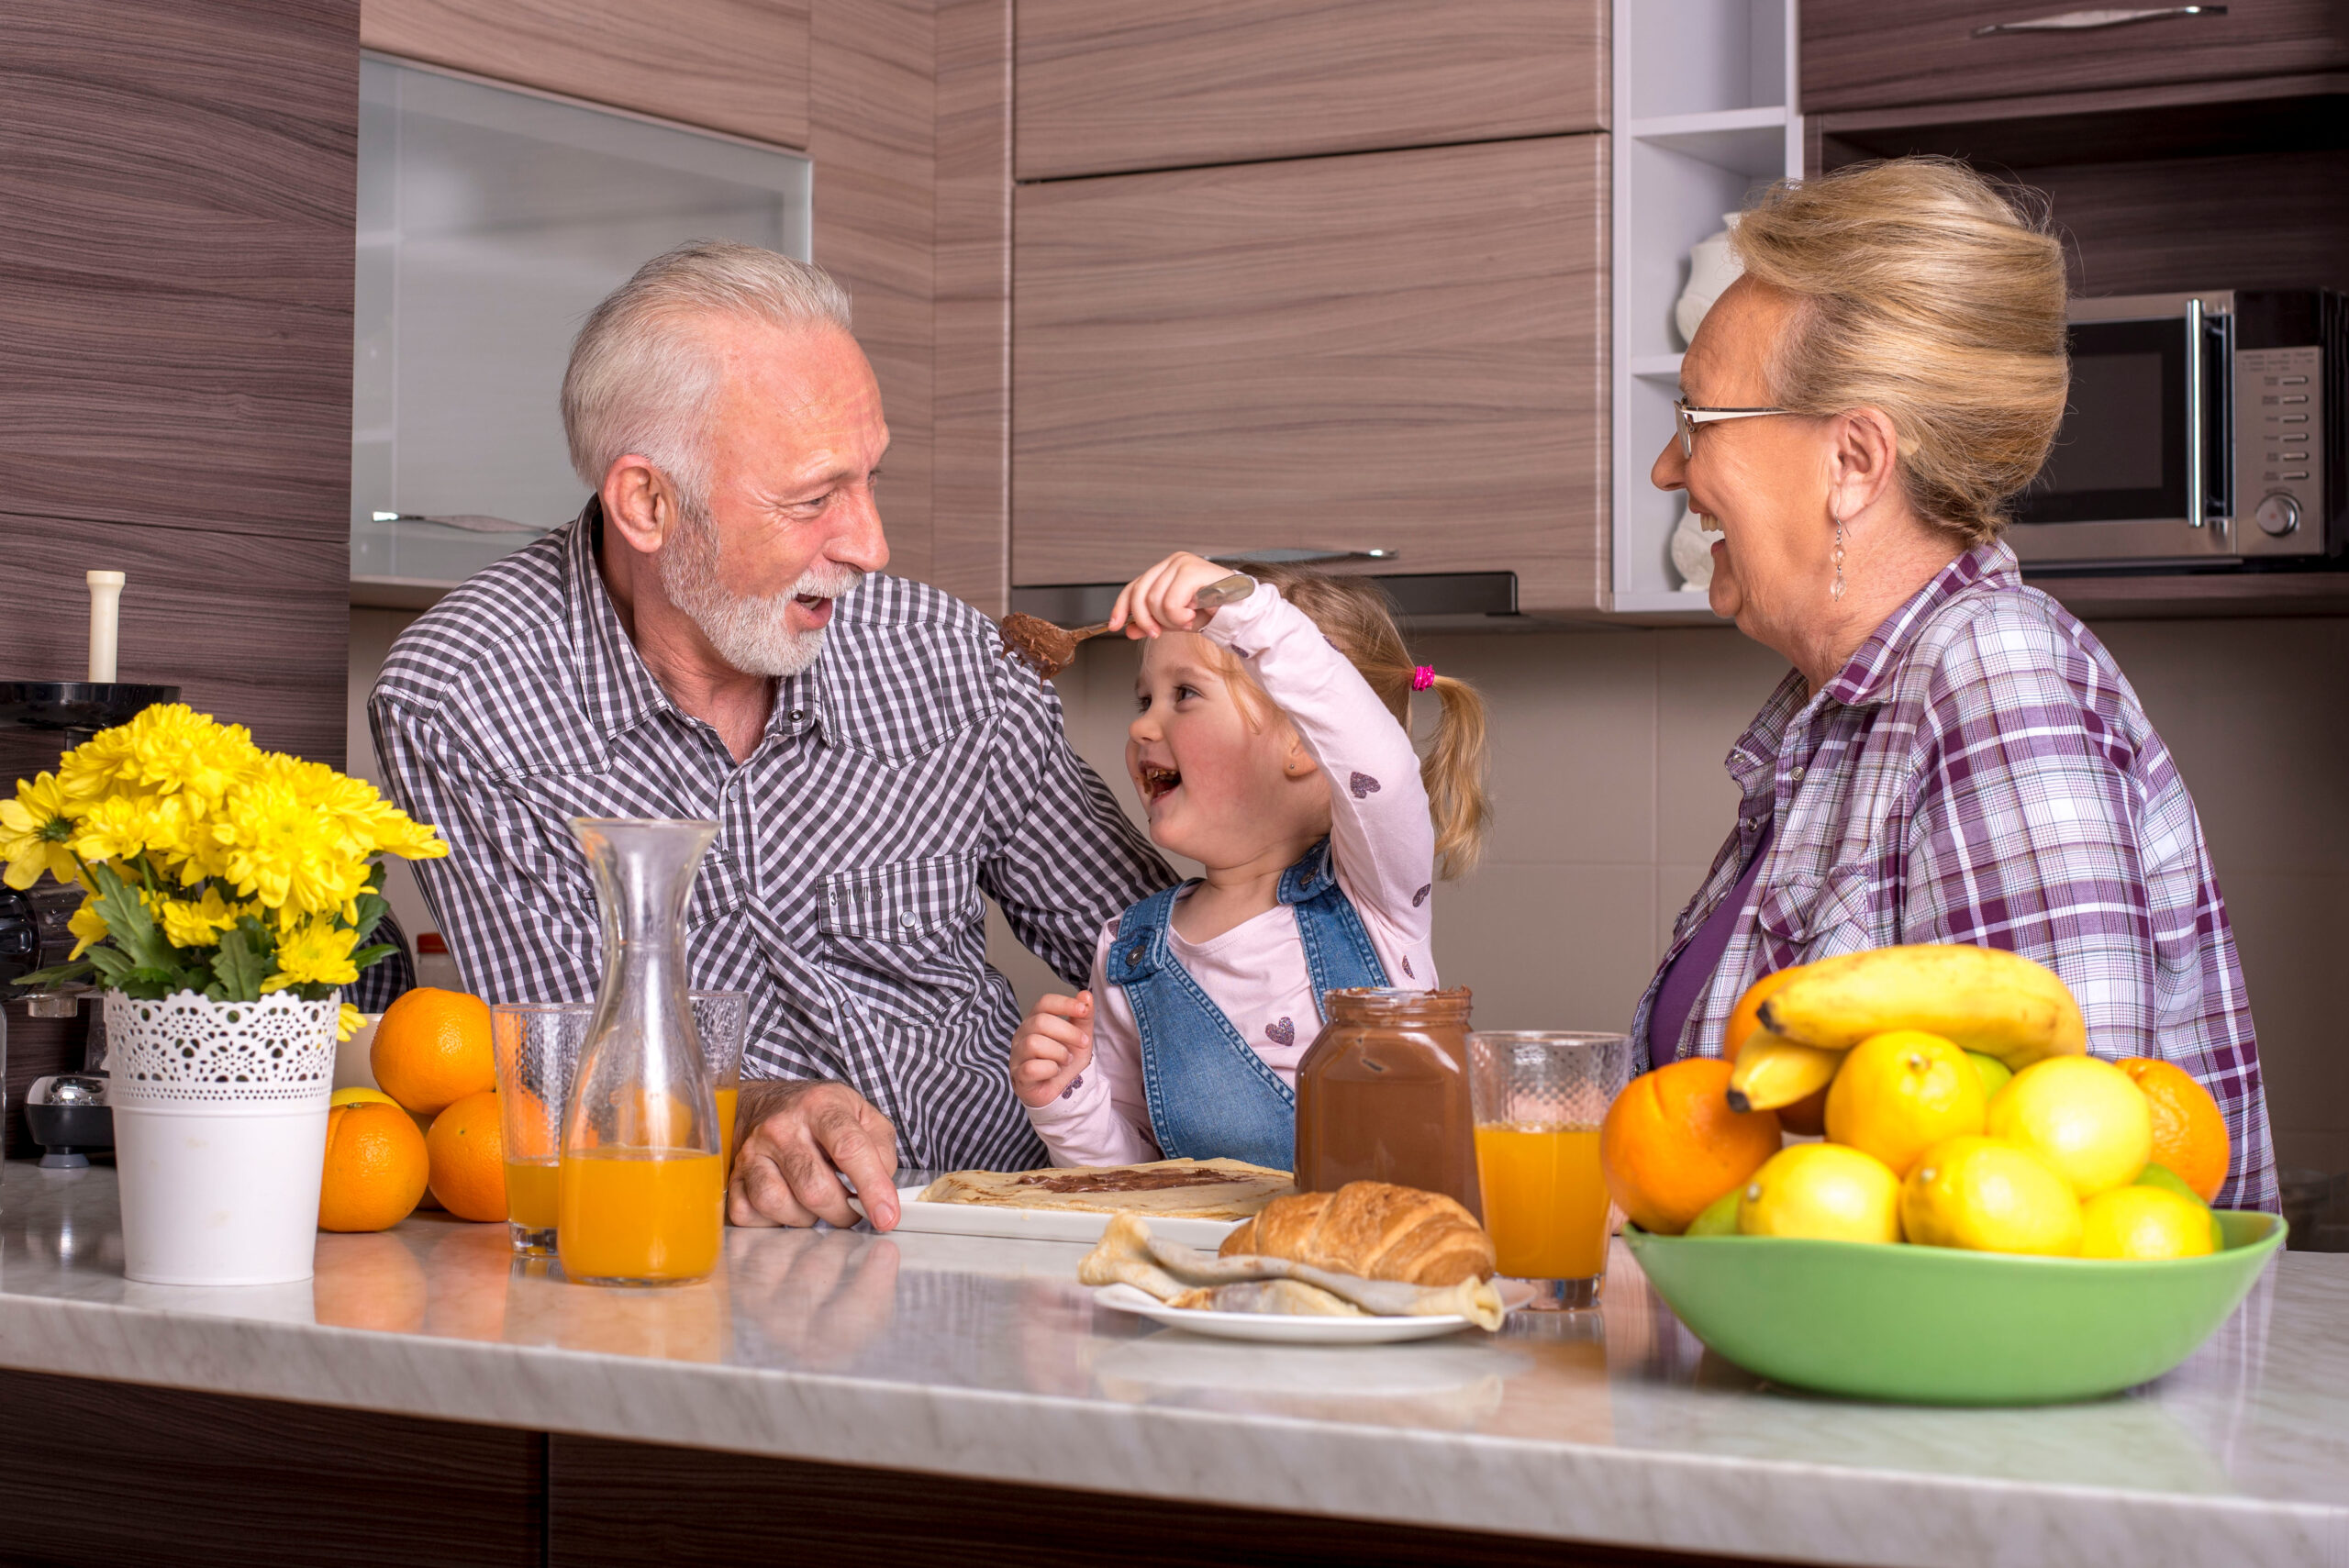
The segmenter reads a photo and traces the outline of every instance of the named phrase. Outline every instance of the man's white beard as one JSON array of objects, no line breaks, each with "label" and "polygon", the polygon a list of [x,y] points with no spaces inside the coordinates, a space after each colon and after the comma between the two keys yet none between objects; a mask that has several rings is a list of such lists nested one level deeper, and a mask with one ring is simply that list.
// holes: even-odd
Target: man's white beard
[{"label": "man's white beard", "polygon": [[797,674],[814,663],[823,650],[825,628],[796,631],[788,619],[791,604],[801,595],[836,599],[857,587],[866,574],[856,568],[823,562],[810,567],[791,588],[773,595],[736,595],[724,589],[721,572],[722,544],[714,519],[687,511],[678,533],[658,555],[662,585],[668,599],[689,617],[728,664],[746,673],[783,678]]}]

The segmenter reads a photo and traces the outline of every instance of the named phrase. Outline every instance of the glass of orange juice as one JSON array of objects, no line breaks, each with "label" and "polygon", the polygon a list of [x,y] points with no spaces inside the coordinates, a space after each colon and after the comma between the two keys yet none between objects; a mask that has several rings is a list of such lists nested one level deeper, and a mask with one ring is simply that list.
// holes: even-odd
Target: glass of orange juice
[{"label": "glass of orange juice", "polygon": [[720,1161],[730,1166],[741,1063],[748,1030],[749,997],[745,991],[696,990],[690,992],[690,1004],[710,1075],[718,1123]]},{"label": "glass of orange juice", "polygon": [[528,1255],[551,1256],[556,1249],[560,1161],[564,1108],[593,1008],[586,1003],[496,1004],[491,1009],[493,1049],[497,1074],[510,1235],[515,1251]]},{"label": "glass of orange juice", "polygon": [[1610,1104],[1630,1081],[1631,1044],[1625,1035],[1556,1031],[1476,1031],[1469,1036],[1471,1102],[1485,1223],[1496,1245],[1497,1272],[1534,1286],[1533,1309],[1564,1310],[1597,1306],[1609,1244],[1609,1203],[1599,1158],[1600,1126]]}]

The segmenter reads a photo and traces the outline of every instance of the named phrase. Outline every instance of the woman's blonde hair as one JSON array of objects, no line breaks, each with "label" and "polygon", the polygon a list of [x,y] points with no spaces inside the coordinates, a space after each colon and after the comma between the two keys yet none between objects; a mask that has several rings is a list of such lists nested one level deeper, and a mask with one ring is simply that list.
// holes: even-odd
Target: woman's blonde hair
[{"label": "woman's blonde hair", "polygon": [[1954,159],[1911,157],[1850,166],[1813,179],[1774,184],[1734,227],[1732,242],[1749,277],[1794,297],[1798,308],[1774,367],[1777,402],[1798,412],[1823,417],[1871,406],[1889,417],[1899,437],[1898,474],[1916,514],[1976,545],[1995,538],[2007,523],[2007,503],[2040,472],[2059,426],[2068,390],[2065,257],[2034,193],[2007,194]]},{"label": "woman's blonde hair", "polygon": [[[1259,582],[1271,584],[1309,618],[1356,669],[1407,730],[1416,667],[1382,590],[1366,578],[1332,576],[1295,566],[1250,564],[1245,570]],[[1441,673],[1432,675],[1431,687],[1441,704],[1437,728],[1420,769],[1435,828],[1438,872],[1447,880],[1475,870],[1491,814],[1486,788],[1486,725],[1484,703],[1473,685]],[[1228,660],[1229,673],[1239,677],[1242,689],[1261,692],[1237,660]]]}]

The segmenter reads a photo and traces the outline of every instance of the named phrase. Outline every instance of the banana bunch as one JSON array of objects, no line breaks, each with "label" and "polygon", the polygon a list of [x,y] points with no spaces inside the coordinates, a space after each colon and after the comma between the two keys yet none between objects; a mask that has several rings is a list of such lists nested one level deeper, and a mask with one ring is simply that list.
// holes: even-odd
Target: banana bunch
[{"label": "banana bunch", "polygon": [[1918,943],[1823,960],[1791,973],[1759,1004],[1759,1026],[1739,1050],[1728,1093],[1731,1107],[1740,1111],[1787,1106],[1825,1087],[1834,1077],[1846,1051],[1872,1036],[1894,1029],[1918,1029],[1946,1038],[1963,1050],[1990,1056],[2017,1071],[2046,1057],[2086,1052],[2085,1021],[2062,979],[2034,961],[2004,951],[1964,945]]}]

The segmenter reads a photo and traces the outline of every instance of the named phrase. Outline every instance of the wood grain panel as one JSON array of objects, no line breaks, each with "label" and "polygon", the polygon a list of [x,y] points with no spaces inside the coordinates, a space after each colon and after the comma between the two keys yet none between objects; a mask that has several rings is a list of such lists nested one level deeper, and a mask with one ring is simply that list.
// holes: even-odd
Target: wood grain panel
[{"label": "wood grain panel", "polygon": [[937,8],[937,119],[935,310],[936,465],[933,490],[933,550],[930,581],[997,616],[1008,608],[1012,0],[944,0]]},{"label": "wood grain panel", "polygon": [[931,568],[931,492],[933,452],[933,277],[934,26],[930,0],[828,0],[815,14],[811,49],[814,257],[852,292],[856,334],[875,369],[892,436],[880,498],[895,573],[927,579]]},{"label": "wood grain panel", "polygon": [[1607,138],[1597,135],[1024,185],[1016,194],[1013,441],[1014,581],[1022,584],[1119,581],[1175,545],[1218,551],[1277,547],[1399,549],[1407,573],[1515,570],[1528,611],[1597,608],[1605,573],[1607,409]]},{"label": "wood grain panel", "polygon": [[12,0],[0,74],[0,272],[9,328],[0,335],[0,502],[19,513],[213,529],[340,534],[347,530],[356,133],[356,14],[352,0],[126,0],[97,8],[69,0]]},{"label": "wood grain panel", "polygon": [[809,132],[809,0],[668,0],[651,6],[636,0],[362,0],[361,28],[365,47],[599,103],[804,150]]},{"label": "wood grain panel", "polygon": [[1804,114],[2026,95],[2325,71],[2349,65],[2349,33],[2339,0],[2234,0],[2222,13],[2087,31],[1972,37],[1975,28],[2078,10],[2066,0],[1915,0],[1892,7],[1876,0],[1805,0],[1801,13],[1801,102]]},{"label": "wood grain panel", "polygon": [[[2027,171],[2028,183],[2048,194],[2054,221],[2066,239],[2076,293],[2115,295],[2209,287],[2215,279],[2229,287],[2349,287],[2349,150],[2317,151],[2036,168]],[[2299,192],[2299,199],[2278,201],[2278,191]]]},{"label": "wood grain panel", "polygon": [[1547,135],[1607,128],[1609,72],[1607,6],[1598,0],[1018,0],[1018,177],[1030,179]]},{"label": "wood grain panel", "polygon": [[[91,1003],[73,1018],[57,1019],[30,1018],[23,1002],[6,1005],[6,1121],[0,1136],[8,1159],[38,1158],[41,1151],[28,1136],[22,1107],[24,1094],[33,1081],[47,1074],[78,1070],[83,1062],[83,1045]],[[0,783],[12,795],[17,773],[9,772]]]},{"label": "wood grain panel", "polygon": [[[793,1568],[1085,1568],[1113,1560],[1122,1568],[1484,1568],[1536,1563],[1563,1568],[1728,1568],[1729,1559],[1248,1510],[1203,1502],[1174,1502],[557,1436],[549,1438],[549,1568],[726,1568],[774,1559],[782,1548]],[[773,1499],[773,1511],[744,1501]]]},{"label": "wood grain panel", "polygon": [[[6,672],[11,678],[79,680],[86,674],[88,602],[83,573],[90,568],[120,569],[129,577],[121,600],[119,676],[125,682],[178,684],[190,704],[228,722],[246,724],[260,744],[340,767],[344,762],[349,629],[347,544],[340,538],[279,538],[29,517],[0,512],[0,560],[8,562]],[[26,769],[52,766],[60,746],[54,735],[0,729],[0,781],[11,784]]]},{"label": "wood grain panel", "polygon": [[15,1372],[0,1372],[0,1405],[12,1418],[0,1425],[0,1562],[107,1565],[111,1568],[212,1568],[223,1563],[318,1563],[389,1568],[540,1568],[544,1521],[544,1437],[532,1433]]}]

